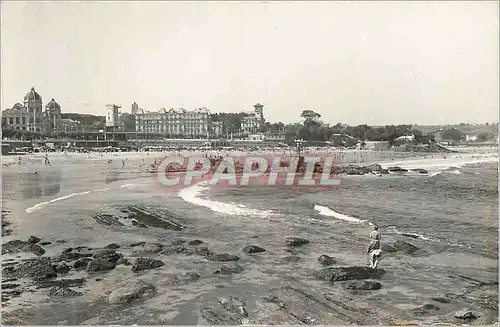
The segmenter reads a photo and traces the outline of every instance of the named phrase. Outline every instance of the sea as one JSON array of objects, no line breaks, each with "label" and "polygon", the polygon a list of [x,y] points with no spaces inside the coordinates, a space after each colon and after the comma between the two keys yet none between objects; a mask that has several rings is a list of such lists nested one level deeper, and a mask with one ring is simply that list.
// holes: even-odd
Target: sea
[{"label": "sea", "polygon": [[[152,153],[88,154],[60,154],[51,156],[51,166],[44,166],[43,154],[24,155],[20,165],[17,157],[3,157],[2,184],[2,203],[8,225],[2,241],[27,238],[34,235],[51,244],[44,247],[48,256],[57,254],[66,247],[85,246],[96,248],[115,243],[125,246],[135,242],[170,242],[176,239],[201,240],[213,251],[238,255],[245,272],[219,281],[210,274],[218,263],[197,262],[182,256],[160,258],[167,264],[164,270],[145,273],[138,277],[158,285],[158,295],[127,309],[110,310],[102,301],[116,285],[136,277],[123,267],[118,268],[98,280],[89,278],[80,298],[54,301],[42,292],[26,292],[4,304],[6,314],[22,316],[25,323],[48,324],[206,324],[200,313],[200,303],[208,303],[219,296],[237,296],[249,304],[247,310],[256,323],[294,323],[284,318],[272,318],[272,310],[259,304],[273,287],[294,284],[318,294],[330,292],[358,307],[375,309],[370,317],[358,316],[359,321],[374,324],[397,320],[443,321],[449,312],[463,308],[463,303],[453,301],[438,313],[423,317],[412,316],[411,311],[446,293],[461,294],[471,280],[498,281],[498,155],[491,153],[462,153],[458,155],[380,161],[382,167],[423,168],[429,172],[382,175],[344,176],[341,185],[324,189],[284,186],[216,187],[204,182],[173,190],[161,185],[155,175],[149,172],[150,165],[159,154]],[[314,271],[322,268],[316,259],[323,254],[332,256],[343,266],[367,266],[366,249],[372,225],[377,225],[382,236],[382,244],[400,240],[410,243],[419,249],[418,254],[383,253],[379,266],[386,271],[382,290],[353,296],[334,286],[315,280]],[[119,214],[130,205],[158,214],[184,226],[181,231],[158,228],[140,228]],[[194,270],[203,277],[197,283],[171,288],[165,282],[170,275]],[[289,237],[306,238],[310,243],[296,253],[288,253],[284,240]],[[257,245],[267,250],[259,256],[247,256],[240,250],[247,245]],[[116,216],[121,225],[109,225],[94,219],[99,213]],[[7,254],[1,259],[22,260],[29,254]],[[497,313],[488,311],[481,315],[495,322]],[[498,291],[485,292],[498,298]],[[28,310],[35,314],[23,316]]]}]

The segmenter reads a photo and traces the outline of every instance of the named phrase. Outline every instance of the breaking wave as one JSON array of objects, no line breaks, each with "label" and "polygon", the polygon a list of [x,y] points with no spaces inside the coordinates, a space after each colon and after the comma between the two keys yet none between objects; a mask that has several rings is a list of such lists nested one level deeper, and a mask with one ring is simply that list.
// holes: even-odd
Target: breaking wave
[{"label": "breaking wave", "polygon": [[207,185],[209,181],[204,181],[188,187],[181,190],[178,194],[184,201],[200,206],[206,207],[215,212],[231,215],[239,215],[243,216],[247,215],[256,216],[267,217],[274,214],[272,211],[266,210],[262,210],[252,209],[240,204],[228,203],[202,198],[200,196],[204,190],[210,189]]},{"label": "breaking wave", "polygon": [[324,216],[331,217],[351,223],[360,224],[365,224],[374,225],[366,220],[359,219],[351,216],[336,212],[328,207],[315,204],[314,209],[319,214]]}]

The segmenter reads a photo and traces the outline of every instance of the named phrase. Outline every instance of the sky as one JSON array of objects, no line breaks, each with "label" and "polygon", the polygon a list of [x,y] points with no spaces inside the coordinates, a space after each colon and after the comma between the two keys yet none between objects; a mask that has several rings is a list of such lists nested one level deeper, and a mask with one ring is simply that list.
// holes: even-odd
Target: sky
[{"label": "sky", "polygon": [[311,109],[321,114],[323,122],[374,125],[397,124],[449,124],[462,122],[479,123],[498,121],[499,85],[499,18],[498,2],[436,2],[274,2],[96,2],[35,2],[1,1],[1,109],[11,108],[34,86],[43,98],[44,105],[53,98],[61,105],[63,112],[77,112],[104,115],[106,103],[122,105],[122,112],[129,112],[133,101],[146,110],[174,107],[190,109],[206,107],[213,112],[238,112],[252,109],[256,102],[263,103],[265,118],[270,121],[299,122],[302,110]]}]

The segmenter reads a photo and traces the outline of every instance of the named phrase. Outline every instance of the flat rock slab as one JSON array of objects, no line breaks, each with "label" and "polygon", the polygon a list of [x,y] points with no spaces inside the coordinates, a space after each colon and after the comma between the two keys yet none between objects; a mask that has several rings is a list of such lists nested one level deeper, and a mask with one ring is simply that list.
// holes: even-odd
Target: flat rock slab
[{"label": "flat rock slab", "polygon": [[155,288],[152,284],[142,281],[138,281],[136,282],[131,282],[127,283],[117,286],[117,289],[112,292],[108,297],[108,302],[111,304],[126,304],[138,299],[154,297],[153,296],[157,293]]},{"label": "flat rock slab", "polygon": [[290,237],[285,240],[287,246],[300,246],[305,245],[309,243],[309,240],[304,239],[302,238],[294,237]]},{"label": "flat rock slab", "polygon": [[323,265],[326,266],[332,265],[337,263],[335,259],[334,258],[327,255],[322,255],[318,258],[318,262]]},{"label": "flat rock slab", "polygon": [[56,286],[52,288],[51,288],[49,292],[48,293],[49,296],[58,297],[78,296],[80,296],[84,294],[81,292],[75,291],[67,287],[64,287]]},{"label": "flat rock slab", "polygon": [[316,297],[302,289],[296,288],[289,286],[284,286],[284,287],[272,289],[269,296],[268,301],[277,305],[284,311],[304,324],[309,325],[326,325],[349,324],[357,324],[358,322],[341,312],[324,300]]},{"label": "flat rock slab", "polygon": [[46,279],[53,278],[57,277],[57,273],[51,263],[50,259],[44,257],[31,261],[26,261],[14,267],[7,267],[2,270],[2,277],[5,278],[14,278],[14,279],[27,277],[32,279],[36,281],[41,281]]},{"label": "flat rock slab", "polygon": [[19,240],[12,240],[3,244],[2,245],[2,254],[14,253],[25,252],[30,252],[35,254],[36,255],[40,256],[44,254],[45,250],[40,246],[36,244]]},{"label": "flat rock slab", "polygon": [[161,267],[165,265],[162,261],[149,258],[148,258],[140,257],[142,258],[137,258],[131,268],[132,272],[137,272],[139,271],[153,269]]},{"label": "flat rock slab", "polygon": [[228,325],[241,324],[248,315],[248,314],[245,308],[245,303],[241,301],[235,297],[231,297],[227,298],[219,298],[217,302],[212,305],[201,308],[201,316],[209,322],[209,323],[217,325]]},{"label": "flat rock slab", "polygon": [[97,272],[111,270],[115,268],[116,264],[112,262],[102,259],[95,259],[88,262],[86,269],[87,272]]},{"label": "flat rock slab", "polygon": [[382,286],[379,282],[367,280],[353,280],[355,281],[348,282],[345,286],[346,289],[353,290],[377,290],[382,288]]},{"label": "flat rock slab", "polygon": [[251,254],[254,253],[259,253],[267,251],[265,249],[258,246],[253,245],[249,245],[247,246],[246,246],[241,250],[245,253]]},{"label": "flat rock slab", "polygon": [[353,280],[374,279],[379,279],[386,272],[382,269],[372,269],[368,267],[343,267],[335,268],[331,267],[322,269],[316,272],[316,278],[332,282],[339,281]]},{"label": "flat rock slab", "polygon": [[223,262],[232,261],[236,261],[240,259],[238,256],[230,254],[225,253],[222,253],[218,254],[211,254],[207,256],[207,259],[212,261]]}]

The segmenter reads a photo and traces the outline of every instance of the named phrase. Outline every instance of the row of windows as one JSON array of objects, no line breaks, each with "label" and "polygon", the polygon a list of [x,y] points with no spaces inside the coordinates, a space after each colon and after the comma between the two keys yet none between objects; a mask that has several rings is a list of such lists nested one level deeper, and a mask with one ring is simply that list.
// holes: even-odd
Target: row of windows
[{"label": "row of windows", "polygon": [[15,120],[15,124],[18,125],[22,124],[25,125],[26,123],[26,117],[3,117],[3,121],[5,125],[6,124],[13,125]]}]

